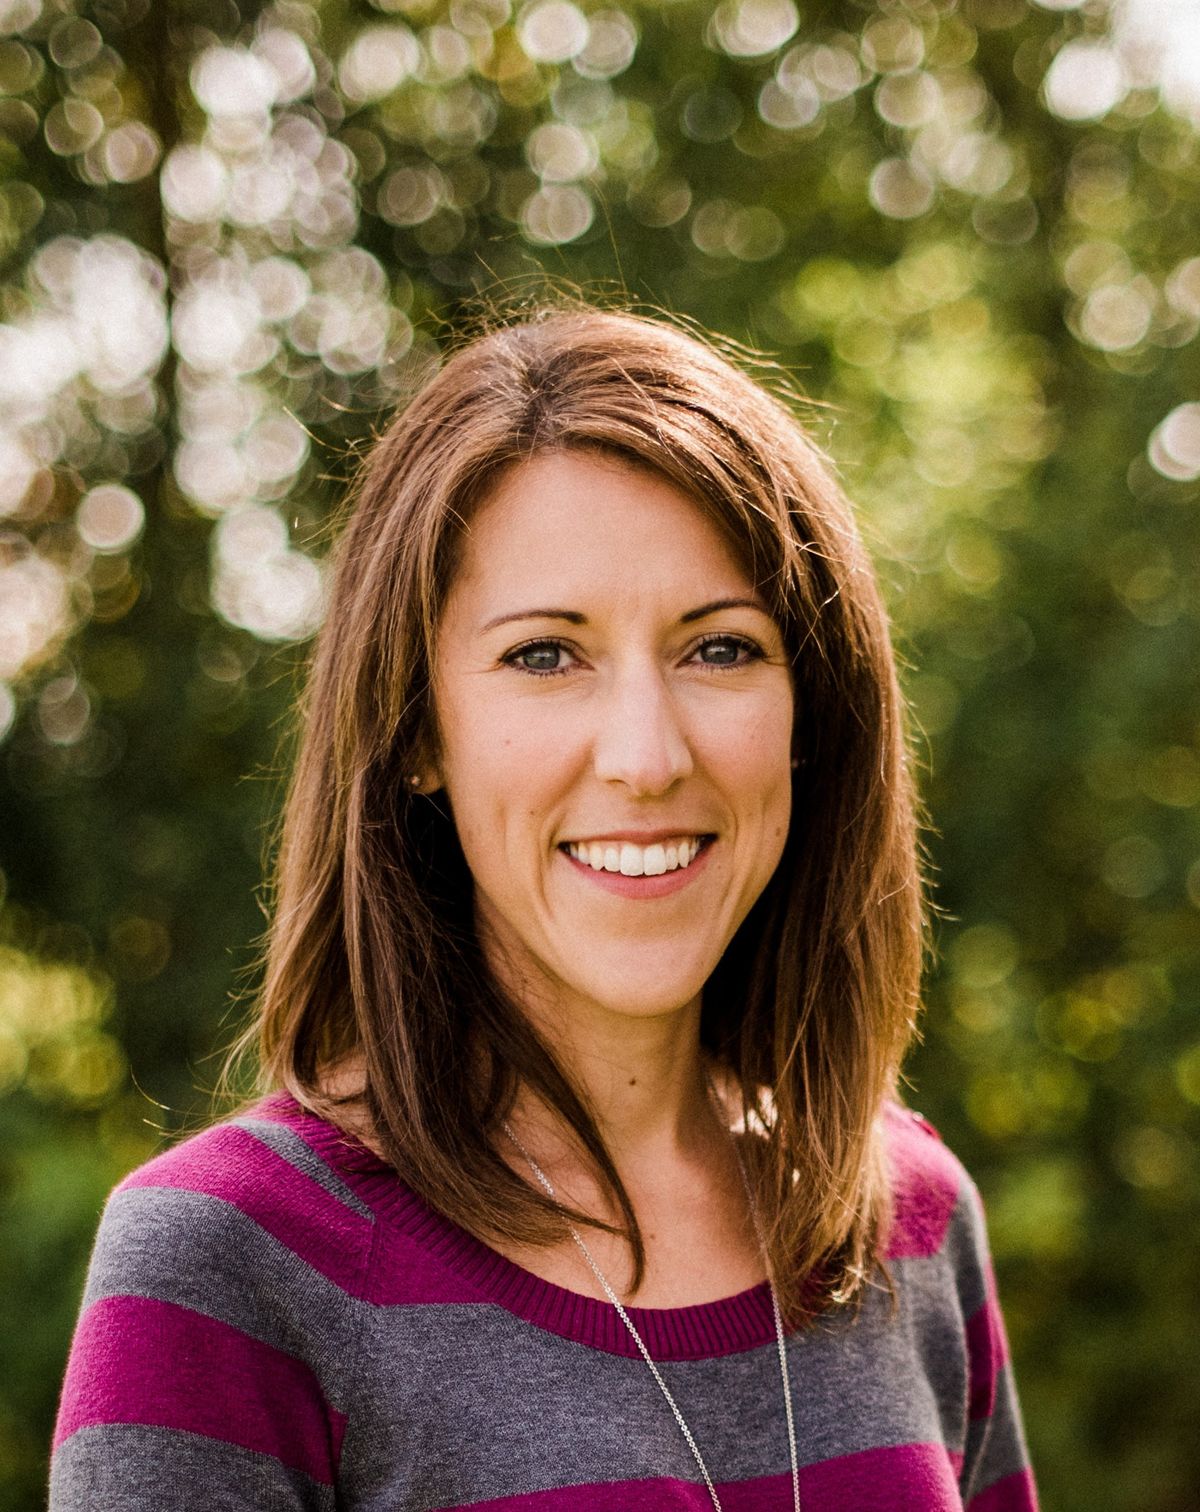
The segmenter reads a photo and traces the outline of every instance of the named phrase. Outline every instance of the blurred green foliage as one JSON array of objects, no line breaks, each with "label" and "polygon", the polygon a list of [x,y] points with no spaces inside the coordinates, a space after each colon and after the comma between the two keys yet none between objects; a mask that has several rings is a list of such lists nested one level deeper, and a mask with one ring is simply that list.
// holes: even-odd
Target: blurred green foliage
[{"label": "blurred green foliage", "polygon": [[277,0],[0,0],[0,1088],[0,1508],[37,1505],[56,1393],[95,1221],[108,1188],[167,1134],[198,1120],[253,970],[263,845],[279,796],[279,747],[306,639],[319,619],[326,525],[364,438],[436,361],[439,341],[487,298],[535,297],[553,282],[669,308],[766,352],[820,406],[813,420],[858,503],[889,590],[921,744],[942,920],[911,1096],[968,1162],[983,1188],[1033,1451],[1048,1512],[1186,1512],[1200,1495],[1199,1034],[1196,1017],[1200,887],[1200,514],[1199,37],[1194,9],[1092,0],[804,0],[580,0]]}]

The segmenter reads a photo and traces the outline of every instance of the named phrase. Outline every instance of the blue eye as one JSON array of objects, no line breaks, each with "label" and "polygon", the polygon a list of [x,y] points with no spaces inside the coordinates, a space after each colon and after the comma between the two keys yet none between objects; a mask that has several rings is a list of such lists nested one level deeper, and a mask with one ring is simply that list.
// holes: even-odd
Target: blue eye
[{"label": "blue eye", "polygon": [[[702,664],[714,668],[733,667],[746,664],[751,661],[761,659],[763,652],[754,642],[737,636],[725,635],[714,635],[703,640],[697,648],[697,654],[702,655]],[[704,654],[713,650],[723,653],[715,659],[704,659]],[[745,661],[738,660],[745,653]]]},{"label": "blue eye", "polygon": [[567,649],[562,642],[554,640],[537,640],[515,648],[502,659],[505,664],[537,676],[550,676],[560,674],[568,670],[566,666],[558,665],[558,659]]}]

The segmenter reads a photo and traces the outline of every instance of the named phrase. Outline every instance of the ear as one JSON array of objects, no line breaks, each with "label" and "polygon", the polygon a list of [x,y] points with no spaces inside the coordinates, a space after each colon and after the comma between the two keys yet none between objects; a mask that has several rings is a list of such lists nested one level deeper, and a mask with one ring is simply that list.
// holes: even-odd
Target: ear
[{"label": "ear", "polygon": [[436,757],[429,754],[423,749],[415,758],[407,778],[408,787],[411,792],[425,796],[429,796],[438,791],[444,786],[440,763]]}]

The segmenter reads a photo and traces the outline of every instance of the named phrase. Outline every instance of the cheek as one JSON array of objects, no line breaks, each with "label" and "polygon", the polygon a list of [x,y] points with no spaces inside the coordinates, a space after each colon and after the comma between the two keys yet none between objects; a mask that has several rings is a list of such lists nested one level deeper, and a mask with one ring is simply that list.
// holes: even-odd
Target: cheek
[{"label": "cheek", "polygon": [[735,804],[742,803],[747,824],[757,829],[763,850],[760,866],[769,876],[782,854],[791,821],[792,805],[792,782],[791,753],[793,735],[790,698],[781,703],[773,701],[754,718],[748,718],[739,727],[737,745],[726,766],[726,780]]},{"label": "cheek", "polygon": [[[506,729],[479,707],[469,710],[454,709],[443,727],[442,777],[462,848],[477,880],[514,861],[527,846],[529,834],[544,809],[547,758],[545,747],[533,747],[516,732]],[[524,846],[515,844],[523,836]]]},{"label": "cheek", "polygon": [[[730,710],[730,719],[724,721],[717,738],[708,743],[712,760],[719,765],[731,784],[748,795],[757,792],[765,802],[771,802],[778,789],[782,777],[790,778],[790,763],[793,732],[791,700],[766,699],[757,707],[741,707]],[[790,782],[784,789],[790,791]]]},{"label": "cheek", "polygon": [[493,716],[485,687],[472,697],[470,684],[454,687],[453,696],[448,696],[443,689],[438,695],[437,707],[442,776],[448,790],[487,792],[497,785],[503,774],[506,758],[511,751],[512,735]]}]

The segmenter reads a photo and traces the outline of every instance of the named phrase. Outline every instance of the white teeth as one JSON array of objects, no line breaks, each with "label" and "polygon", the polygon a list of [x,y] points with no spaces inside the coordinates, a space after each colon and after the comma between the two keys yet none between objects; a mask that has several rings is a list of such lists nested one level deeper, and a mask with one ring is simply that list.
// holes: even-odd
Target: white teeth
[{"label": "white teeth", "polygon": [[667,843],[656,843],[643,847],[627,842],[619,844],[598,842],[570,843],[566,847],[572,857],[593,869],[630,876],[652,876],[687,867],[699,852],[701,842],[697,837]]}]

